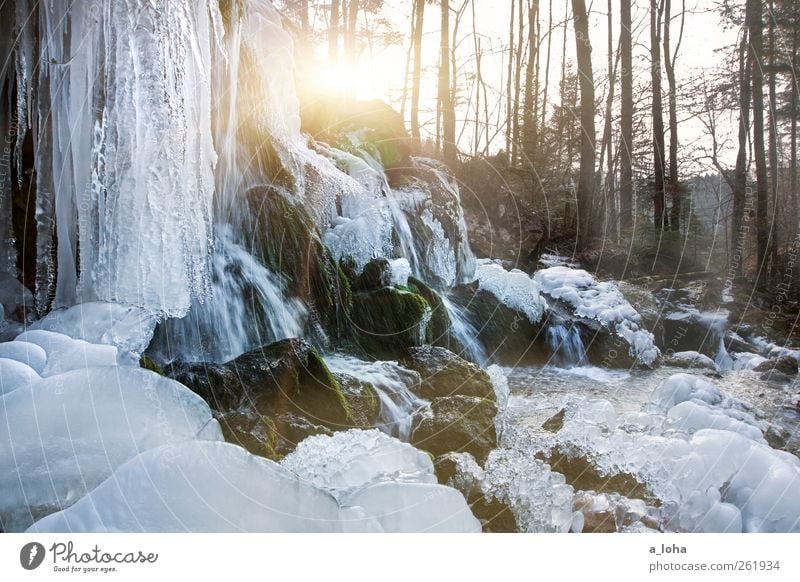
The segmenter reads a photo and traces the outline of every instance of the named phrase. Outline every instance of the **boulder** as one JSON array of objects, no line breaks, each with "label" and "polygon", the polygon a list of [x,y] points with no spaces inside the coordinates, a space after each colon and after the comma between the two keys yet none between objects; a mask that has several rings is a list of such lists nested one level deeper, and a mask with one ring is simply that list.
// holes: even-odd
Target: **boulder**
[{"label": "boulder", "polygon": [[497,447],[497,438],[494,421],[497,410],[495,403],[491,400],[473,396],[455,395],[436,398],[431,402],[430,407],[418,413],[414,420],[411,439],[412,444],[436,456],[451,452],[469,452],[481,463],[485,460],[491,450]]},{"label": "boulder", "polygon": [[431,308],[431,318],[429,324],[431,343],[437,345],[444,347],[459,347],[456,339],[451,337],[450,328],[451,324],[449,315],[446,307],[440,295],[430,287],[421,281],[412,276],[408,277],[408,286],[411,291],[417,293],[427,301]]},{"label": "boulder", "polygon": [[779,356],[779,357],[763,362],[754,368],[754,371],[768,373],[774,371],[779,372],[787,376],[796,375],[798,372],[798,364],[796,359],[790,356]]},{"label": "boulder", "polygon": [[311,309],[310,323],[320,323],[327,333],[335,337],[344,334],[347,328],[352,300],[349,281],[323,242],[319,230],[302,200],[276,188],[261,186],[249,190],[246,194],[252,214],[255,218],[254,230],[256,254],[275,272],[284,276],[288,283],[288,289],[291,294],[300,297]]},{"label": "boulder", "polygon": [[669,354],[665,356],[664,364],[670,366],[691,369],[702,369],[716,371],[716,364],[710,357],[695,351],[686,351]]},{"label": "boulder", "polygon": [[359,292],[372,291],[383,287],[390,286],[392,277],[390,264],[388,260],[384,258],[376,258],[365,265],[360,275],[356,276],[352,286],[354,291]]},{"label": "boulder", "polygon": [[423,346],[408,349],[408,354],[402,361],[404,366],[419,373],[421,377],[421,383],[414,391],[419,397],[430,400],[434,398],[451,396],[455,394],[483,398],[491,400],[495,399],[494,389],[489,376],[483,369],[442,347]]},{"label": "boulder", "polygon": [[[297,443],[313,434],[327,434],[331,431],[349,429],[374,417],[376,395],[363,386],[355,387],[351,385],[345,390],[313,347],[302,339],[286,339],[244,354],[229,362],[219,365],[191,364],[170,364],[163,373],[187,386],[205,399],[215,409],[224,433],[231,442],[237,442],[255,454],[277,458],[292,450]],[[351,407],[351,402],[355,405],[357,413]]]},{"label": "boulder", "polygon": [[366,353],[378,358],[393,357],[405,353],[406,349],[413,346],[420,346],[429,343],[430,333],[431,308],[427,301],[420,295],[407,290],[393,287],[384,287],[373,291],[353,294],[352,326],[355,339],[358,344]]}]

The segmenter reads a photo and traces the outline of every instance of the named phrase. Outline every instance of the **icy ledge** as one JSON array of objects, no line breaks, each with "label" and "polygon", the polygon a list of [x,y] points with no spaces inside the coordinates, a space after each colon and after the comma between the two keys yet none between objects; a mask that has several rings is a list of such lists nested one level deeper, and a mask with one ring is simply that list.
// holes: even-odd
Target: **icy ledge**
[{"label": "icy ledge", "polygon": [[660,356],[660,350],[656,347],[653,334],[640,328],[641,316],[624,297],[616,285],[610,282],[598,282],[588,271],[562,266],[556,266],[537,271],[533,276],[533,280],[543,292],[553,298],[563,301],[572,307],[574,316],[596,319],[606,328],[622,337],[630,346],[630,355],[648,366],[652,366]]}]

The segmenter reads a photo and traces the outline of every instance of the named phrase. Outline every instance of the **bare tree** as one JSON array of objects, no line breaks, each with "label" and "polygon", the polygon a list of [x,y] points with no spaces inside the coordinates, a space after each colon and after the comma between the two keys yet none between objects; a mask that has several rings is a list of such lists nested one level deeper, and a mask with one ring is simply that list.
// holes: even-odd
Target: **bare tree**
[{"label": "bare tree", "polygon": [[631,0],[621,0],[620,7],[621,30],[620,28],[621,64],[620,81],[621,85],[620,152],[620,226],[622,230],[630,229],[632,225],[633,179],[633,165],[632,161],[633,139],[632,43]]}]

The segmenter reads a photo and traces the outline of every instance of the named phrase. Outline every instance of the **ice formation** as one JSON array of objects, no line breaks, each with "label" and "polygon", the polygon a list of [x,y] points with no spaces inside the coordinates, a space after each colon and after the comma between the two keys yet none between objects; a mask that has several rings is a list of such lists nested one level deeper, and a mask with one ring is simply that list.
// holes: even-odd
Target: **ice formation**
[{"label": "ice formation", "polygon": [[598,320],[607,328],[624,338],[630,346],[630,354],[649,367],[654,364],[660,355],[660,350],[656,347],[653,334],[640,327],[641,317],[625,298],[616,286],[610,282],[599,282],[587,271],[561,266],[538,270],[532,278],[542,291],[555,299],[561,300],[572,307],[575,316]]},{"label": "ice formation", "polygon": [[34,343],[19,340],[0,343],[0,358],[4,358],[18,361],[29,366],[37,373],[41,374],[46,364],[47,356],[45,350],[40,346]]},{"label": "ice formation", "polygon": [[487,259],[477,261],[475,276],[480,288],[492,294],[502,303],[513,309],[524,313],[532,324],[538,324],[548,307],[546,301],[541,295],[541,288],[536,282],[523,272],[516,269],[507,272],[500,264]]},{"label": "ice formation", "polygon": [[33,385],[41,377],[34,369],[19,360],[0,357],[0,395],[6,394],[21,388]]},{"label": "ice formation", "polygon": [[794,455],[770,448],[761,435],[765,428],[750,405],[731,397],[706,380],[687,374],[673,375],[653,392],[651,407],[640,413],[617,414],[612,403],[600,399],[575,401],[567,410],[563,424],[553,444],[587,457],[608,475],[626,471],[640,480],[675,513],[665,526],[690,531],[800,531],[800,505],[794,496],[785,494],[800,486],[800,462]]},{"label": "ice formation", "polygon": [[35,344],[41,347],[46,353],[46,363],[40,374],[44,377],[52,376],[72,370],[92,367],[115,366],[119,364],[133,364],[137,361],[128,354],[119,352],[116,347],[105,344],[94,344],[59,333],[41,330],[25,331],[16,340]]},{"label": "ice formation", "polygon": [[376,430],[351,430],[328,436],[323,435],[309,437],[297,445],[296,450],[285,457],[279,464],[311,483],[330,492],[338,499],[344,499],[355,490],[378,482],[391,481],[406,483],[436,483],[433,465],[429,455],[406,443],[401,442]]},{"label": "ice formation", "polygon": [[222,439],[207,403],[184,386],[147,370],[120,366],[79,369],[45,378],[17,388],[0,399],[5,420],[0,441],[0,513],[5,529],[18,530],[20,525],[28,526],[37,514],[69,506],[110,475],[118,466],[142,452],[160,445],[198,438],[202,434],[203,438]]},{"label": "ice formation", "polygon": [[[209,13],[217,10],[215,3],[179,1],[164,3],[112,1],[102,10],[91,4],[56,0],[41,6],[38,21],[21,10],[20,41],[16,47],[20,139],[26,127],[36,127],[36,144],[38,248],[37,298],[40,309],[46,305],[48,293],[55,291],[55,307],[70,306],[80,301],[106,300],[137,305],[157,313],[182,316],[189,308],[191,297],[206,295],[215,154],[211,134],[211,97],[208,76],[211,65],[211,31]],[[58,240],[56,265],[49,260],[53,222]],[[34,124],[29,112],[37,110],[46,123]],[[32,66],[43,62],[34,80]],[[36,101],[30,88],[36,85]]]}]

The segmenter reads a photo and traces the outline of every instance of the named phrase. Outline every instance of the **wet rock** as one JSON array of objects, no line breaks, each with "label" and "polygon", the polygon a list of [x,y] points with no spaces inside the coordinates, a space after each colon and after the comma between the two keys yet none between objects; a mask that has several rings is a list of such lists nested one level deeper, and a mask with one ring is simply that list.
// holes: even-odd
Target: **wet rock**
[{"label": "wet rock", "polygon": [[424,345],[429,342],[431,311],[430,305],[421,295],[393,287],[384,287],[377,290],[365,293],[358,293],[353,296],[353,310],[352,314],[353,332],[358,345],[368,354],[377,357],[394,357],[405,352],[408,347]]},{"label": "wet rock", "polygon": [[335,337],[344,334],[347,328],[352,301],[350,285],[346,276],[323,243],[318,229],[302,200],[285,193],[278,189],[264,186],[251,189],[246,194],[251,211],[255,219],[254,231],[256,252],[268,267],[286,278],[290,292],[304,300],[311,308],[310,323],[320,323],[327,333]]},{"label": "wet rock", "polygon": [[688,351],[686,352],[678,352],[666,355],[664,360],[664,364],[670,366],[691,369],[716,370],[715,362],[709,357],[696,351]]},{"label": "wet rock", "polygon": [[641,327],[653,333],[656,345],[663,348],[664,336],[664,328],[661,310],[655,299],[652,292],[647,288],[625,281],[617,281],[616,285],[625,298],[642,317]]},{"label": "wet rock", "polygon": [[34,301],[32,293],[15,278],[5,273],[0,272],[0,321],[6,319],[12,322],[19,323],[25,323],[34,313]]},{"label": "wet rock", "polygon": [[493,401],[495,397],[494,390],[489,375],[476,365],[463,359],[452,352],[442,347],[423,346],[409,349],[408,354],[402,361],[404,366],[419,373],[421,377],[421,384],[413,390],[419,397],[430,400],[434,398],[450,396],[455,394],[489,399]]},{"label": "wet rock", "polygon": [[[232,441],[241,444],[254,453],[274,458],[290,452],[295,444],[307,436],[351,428],[374,417],[374,395],[364,387],[359,392],[352,385],[345,391],[313,347],[302,339],[287,339],[244,354],[229,362],[219,365],[193,364],[172,364],[163,369],[166,375],[186,385],[205,399],[216,411],[224,432]],[[356,413],[350,406],[351,401],[356,406]]]},{"label": "wet rock", "polygon": [[361,274],[355,280],[353,286],[353,290],[358,292],[374,290],[391,285],[391,268],[388,260],[381,258],[377,258],[366,264]]},{"label": "wet rock", "polygon": [[792,378],[788,375],[784,373],[774,369],[770,369],[770,370],[762,374],[759,378],[763,381],[769,382],[775,384],[792,384]]},{"label": "wet rock", "polygon": [[456,287],[453,291],[451,298],[462,310],[466,318],[477,331],[477,337],[489,355],[496,361],[513,365],[528,364],[545,364],[549,360],[550,354],[543,331],[544,323],[537,325],[532,324],[525,313],[510,308],[503,304],[491,293],[478,289],[477,282]]},{"label": "wet rock", "polygon": [[473,457],[468,453],[454,453],[450,452],[439,456],[433,461],[438,483],[456,488],[463,494],[473,513],[481,522],[483,531],[489,533],[511,533],[519,531],[515,516],[508,505],[494,499],[489,499],[485,496],[478,478],[482,471]]},{"label": "wet rock", "polygon": [[566,413],[566,409],[561,409],[560,411],[545,421],[542,425],[542,429],[543,429],[549,432],[556,433],[560,431],[563,426]]},{"label": "wet rock", "polygon": [[780,357],[763,362],[754,368],[754,371],[759,372],[764,372],[768,373],[773,371],[782,373],[787,376],[796,375],[798,372],[798,364],[796,358],[789,356],[780,356]]},{"label": "wet rock", "polygon": [[446,307],[440,295],[435,291],[421,281],[412,276],[408,280],[408,286],[411,291],[417,293],[427,301],[431,308],[431,318],[429,323],[430,333],[430,339],[432,344],[448,348],[459,348],[458,341],[451,337],[450,328],[450,318]]},{"label": "wet rock", "polygon": [[435,398],[428,408],[419,413],[414,420],[411,439],[412,444],[436,456],[451,452],[467,452],[473,455],[479,462],[483,462],[491,450],[497,446],[497,436],[495,430],[494,420],[497,410],[495,403],[488,399],[470,396],[457,395],[445,397]]}]

